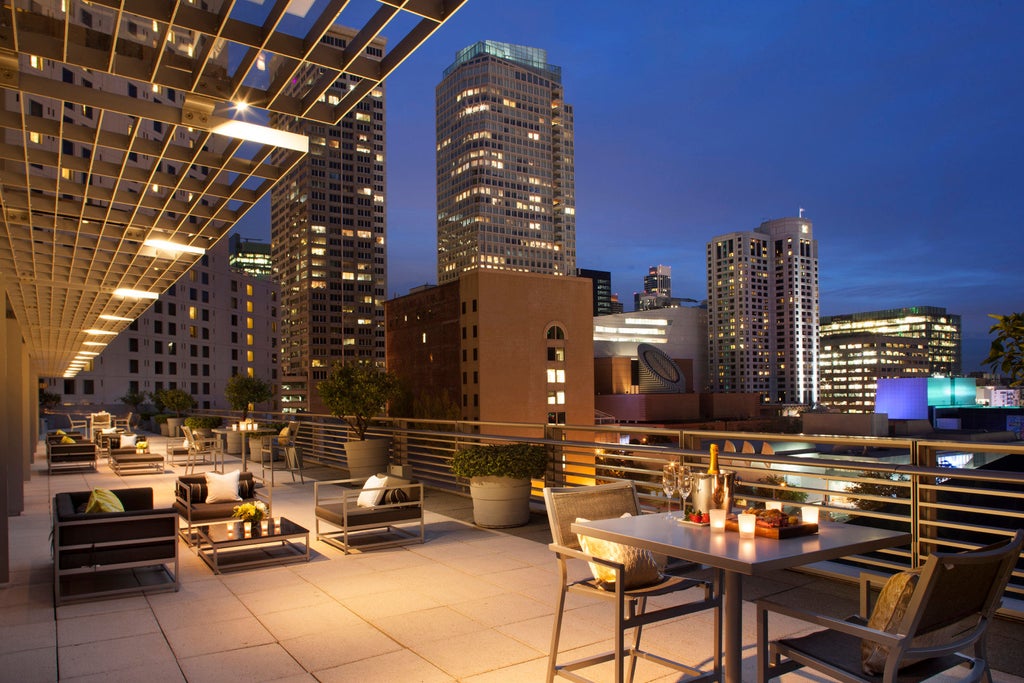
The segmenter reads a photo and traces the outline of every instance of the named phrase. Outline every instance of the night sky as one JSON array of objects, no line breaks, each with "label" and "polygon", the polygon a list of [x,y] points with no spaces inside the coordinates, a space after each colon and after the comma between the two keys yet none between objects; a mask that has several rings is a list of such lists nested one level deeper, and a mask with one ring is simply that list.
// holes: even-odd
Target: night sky
[{"label": "night sky", "polygon": [[[650,265],[673,267],[673,296],[706,299],[705,243],[718,234],[756,228],[763,220],[796,215],[802,206],[819,244],[821,314],[828,315],[919,305],[941,306],[964,317],[964,372],[979,369],[990,342],[988,313],[1024,311],[1024,272],[1021,265],[1024,164],[1024,3],[1015,1],[730,1],[640,0],[631,3],[575,0],[471,0],[387,80],[389,298],[436,279],[434,88],[459,49],[485,38],[547,49],[549,62],[562,67],[566,99],[575,109],[578,267],[612,271],[613,289],[628,308]],[[266,199],[238,225],[244,236],[270,239]]]}]

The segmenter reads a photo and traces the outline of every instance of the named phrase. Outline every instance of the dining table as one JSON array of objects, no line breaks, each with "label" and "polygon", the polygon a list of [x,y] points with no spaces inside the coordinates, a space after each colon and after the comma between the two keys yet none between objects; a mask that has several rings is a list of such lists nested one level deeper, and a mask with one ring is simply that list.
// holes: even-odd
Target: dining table
[{"label": "dining table", "polygon": [[722,574],[723,624],[722,652],[718,654],[724,665],[723,675],[725,683],[740,683],[742,654],[742,577],[763,575],[770,572],[908,544],[912,540],[909,533],[843,523],[826,522],[819,524],[817,533],[781,538],[762,536],[742,539],[737,531],[712,530],[710,526],[693,524],[672,518],[666,512],[628,517],[576,522],[570,527],[574,533],[641,548],[720,570]]}]

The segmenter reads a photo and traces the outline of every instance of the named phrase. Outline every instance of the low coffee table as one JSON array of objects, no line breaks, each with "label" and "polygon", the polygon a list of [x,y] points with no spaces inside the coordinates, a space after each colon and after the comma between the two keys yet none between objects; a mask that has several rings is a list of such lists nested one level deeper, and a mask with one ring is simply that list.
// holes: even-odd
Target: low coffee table
[{"label": "low coffee table", "polygon": [[266,532],[262,531],[259,523],[253,524],[251,532],[247,535],[242,522],[196,526],[199,539],[197,549],[199,556],[218,574],[225,570],[309,560],[309,530],[282,516],[278,526],[270,519]]}]

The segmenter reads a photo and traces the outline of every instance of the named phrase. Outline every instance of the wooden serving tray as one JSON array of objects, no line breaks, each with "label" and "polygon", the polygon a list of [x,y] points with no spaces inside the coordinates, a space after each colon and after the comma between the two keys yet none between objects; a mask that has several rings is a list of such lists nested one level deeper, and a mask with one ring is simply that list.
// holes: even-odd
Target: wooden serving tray
[{"label": "wooden serving tray", "polygon": [[[771,528],[760,526],[755,526],[755,535],[761,537],[765,537],[777,539],[782,539],[814,534],[818,533],[818,524],[801,524],[799,525]],[[727,519],[725,523],[725,527],[727,531],[734,531],[738,532],[738,522],[733,519]]]}]

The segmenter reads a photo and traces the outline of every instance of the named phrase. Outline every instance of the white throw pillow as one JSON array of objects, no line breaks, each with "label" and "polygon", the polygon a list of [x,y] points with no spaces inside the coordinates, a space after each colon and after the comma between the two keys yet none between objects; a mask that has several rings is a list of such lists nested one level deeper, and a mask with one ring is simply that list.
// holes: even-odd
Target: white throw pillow
[{"label": "white throw pillow", "polygon": [[101,429],[101,434],[115,434],[119,431],[115,428],[105,428]]},{"label": "white throw pillow", "polygon": [[183,440],[182,447],[187,449],[188,447],[189,449],[190,444],[189,440],[187,438]]},{"label": "white throw pillow", "polygon": [[137,434],[122,434],[120,437],[120,447],[124,448],[131,446],[135,446],[137,438]]},{"label": "white throw pillow", "polygon": [[240,470],[234,470],[223,474],[219,474],[214,472],[206,472],[206,480],[208,492],[205,503],[230,502],[241,501],[242,499],[238,493]]},{"label": "white throw pillow", "polygon": [[378,474],[368,478],[364,485],[362,490],[357,499],[357,506],[364,507],[373,507],[379,504],[383,498],[388,482],[388,477],[384,474]]}]

